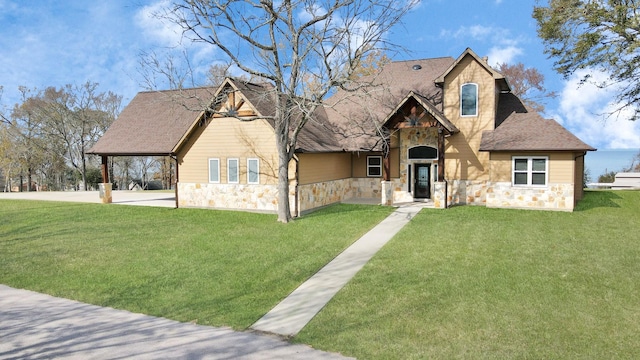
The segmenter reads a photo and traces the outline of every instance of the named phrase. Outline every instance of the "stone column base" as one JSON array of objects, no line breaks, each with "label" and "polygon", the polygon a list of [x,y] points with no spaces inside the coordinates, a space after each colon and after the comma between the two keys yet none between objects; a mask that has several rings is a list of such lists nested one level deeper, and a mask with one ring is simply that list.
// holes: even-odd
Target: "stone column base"
[{"label": "stone column base", "polygon": [[384,205],[389,206],[393,204],[393,190],[392,183],[389,181],[382,181],[381,184],[381,204]]},{"label": "stone column base", "polygon": [[112,203],[112,184],[110,183],[100,183],[99,186],[99,195],[102,201],[102,203]]},{"label": "stone column base", "polygon": [[447,207],[447,182],[434,182],[434,190],[432,196],[434,203],[434,207],[437,208],[443,209]]}]

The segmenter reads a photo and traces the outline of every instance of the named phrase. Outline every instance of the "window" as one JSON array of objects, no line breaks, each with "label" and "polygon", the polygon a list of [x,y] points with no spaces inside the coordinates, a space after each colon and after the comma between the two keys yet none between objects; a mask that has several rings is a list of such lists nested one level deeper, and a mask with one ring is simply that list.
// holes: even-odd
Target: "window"
[{"label": "window", "polygon": [[228,159],[227,162],[227,179],[228,183],[238,183],[239,181],[239,163],[238,159]]},{"label": "window", "polygon": [[548,157],[513,157],[513,185],[520,186],[547,186],[548,161]]},{"label": "window", "polygon": [[370,177],[378,177],[382,176],[382,156],[368,156],[367,159],[367,176]]},{"label": "window", "polygon": [[427,146],[418,146],[408,149],[408,159],[437,159],[438,157],[437,149],[433,147]]},{"label": "window", "polygon": [[247,183],[250,184],[259,184],[259,159],[252,158],[248,158],[250,159],[247,159]]},{"label": "window", "polygon": [[478,84],[468,83],[461,86],[461,116],[477,116],[478,104]]},{"label": "window", "polygon": [[209,182],[212,183],[219,183],[220,181],[220,172],[219,159],[215,158],[210,158],[209,161]]}]

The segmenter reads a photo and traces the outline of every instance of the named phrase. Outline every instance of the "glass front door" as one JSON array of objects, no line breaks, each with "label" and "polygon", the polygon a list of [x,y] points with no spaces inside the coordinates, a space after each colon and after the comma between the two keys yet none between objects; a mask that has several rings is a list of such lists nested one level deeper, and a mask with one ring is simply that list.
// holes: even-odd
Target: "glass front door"
[{"label": "glass front door", "polygon": [[415,188],[414,197],[423,199],[430,198],[430,164],[415,164]]}]

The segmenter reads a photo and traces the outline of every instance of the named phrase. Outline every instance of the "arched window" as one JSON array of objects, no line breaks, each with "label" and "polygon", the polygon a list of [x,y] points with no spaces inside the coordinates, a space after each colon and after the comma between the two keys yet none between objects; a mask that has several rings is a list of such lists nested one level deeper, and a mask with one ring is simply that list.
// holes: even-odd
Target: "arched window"
[{"label": "arched window", "polygon": [[438,159],[438,154],[437,149],[429,146],[418,146],[408,149],[408,159]]},{"label": "arched window", "polygon": [[462,84],[461,91],[460,99],[461,107],[461,116],[478,116],[478,85],[473,83]]}]

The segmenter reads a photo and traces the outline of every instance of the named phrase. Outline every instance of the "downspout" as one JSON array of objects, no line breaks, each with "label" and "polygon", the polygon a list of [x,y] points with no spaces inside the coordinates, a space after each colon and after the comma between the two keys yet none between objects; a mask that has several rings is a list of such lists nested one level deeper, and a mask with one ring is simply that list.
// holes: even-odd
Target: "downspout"
[{"label": "downspout", "polygon": [[299,160],[295,154],[294,154],[292,158],[295,162],[295,178],[296,182],[294,192],[294,211],[295,217],[300,217],[299,202]]},{"label": "downspout", "polygon": [[170,158],[171,158],[175,160],[175,167],[176,171],[175,178],[175,189],[174,187],[175,195],[175,208],[177,209],[179,206],[178,188],[179,176],[179,168],[178,159],[177,155],[171,153]]}]

